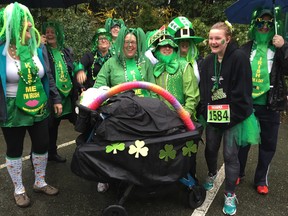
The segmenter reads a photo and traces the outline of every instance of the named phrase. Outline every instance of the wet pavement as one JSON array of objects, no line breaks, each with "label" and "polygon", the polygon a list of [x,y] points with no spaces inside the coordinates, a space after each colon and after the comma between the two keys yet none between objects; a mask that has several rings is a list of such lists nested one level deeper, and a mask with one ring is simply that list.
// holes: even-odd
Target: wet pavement
[{"label": "wet pavement", "polygon": [[[18,216],[22,215],[33,216],[76,216],[89,215],[98,216],[102,215],[102,211],[108,206],[117,203],[117,186],[113,186],[104,194],[97,193],[96,182],[88,181],[77,176],[71,172],[70,165],[71,159],[76,146],[75,142],[73,142],[80,133],[75,132],[73,126],[67,121],[61,121],[58,144],[62,147],[58,149],[59,154],[67,158],[67,162],[62,164],[53,162],[48,163],[46,179],[48,183],[60,189],[60,193],[54,197],[50,197],[43,194],[33,193],[32,188],[34,180],[34,174],[29,160],[24,160],[23,165],[23,181],[27,192],[32,202],[30,207],[23,209],[16,206],[13,197],[13,187],[7,171],[4,166],[5,160],[5,150],[6,146],[3,137],[2,132],[0,132],[0,216],[9,215]],[[266,196],[262,196],[257,194],[253,186],[253,176],[256,165],[258,150],[257,146],[253,146],[251,149],[247,166],[245,179],[238,187],[236,192],[239,202],[237,210],[237,216],[284,216],[288,215],[288,194],[287,196],[288,174],[287,170],[288,164],[288,149],[287,145],[288,133],[288,124],[284,123],[280,128],[277,152],[271,165],[269,177],[270,181],[270,193]],[[193,210],[187,206],[187,191],[180,183],[176,183],[173,189],[167,187],[167,193],[151,197],[129,196],[124,206],[130,216],[188,216],[193,215]],[[223,215],[222,211],[223,201],[223,186],[221,186],[214,200],[206,213],[207,216],[214,216]],[[207,169],[204,158],[204,145],[200,145],[197,160],[198,178],[202,183],[206,177]],[[29,139],[27,134],[23,156],[27,156],[30,151]],[[221,155],[219,158],[219,169],[223,160]],[[205,215],[205,212],[200,215]]]}]

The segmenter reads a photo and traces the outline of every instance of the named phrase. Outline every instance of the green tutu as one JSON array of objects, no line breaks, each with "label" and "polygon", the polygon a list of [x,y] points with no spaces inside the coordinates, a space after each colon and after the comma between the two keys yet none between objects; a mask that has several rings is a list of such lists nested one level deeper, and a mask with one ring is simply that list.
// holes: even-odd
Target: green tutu
[{"label": "green tutu", "polygon": [[28,114],[16,106],[16,98],[14,97],[8,97],[7,99],[6,97],[7,109],[7,117],[8,117],[7,121],[3,122],[0,123],[0,127],[13,127],[30,126],[34,124],[34,122],[39,122],[43,120],[49,116],[49,111],[46,105],[41,114],[33,116]]},{"label": "green tutu", "polygon": [[253,112],[250,116],[240,123],[236,125],[232,128],[230,129],[232,133],[233,133],[236,140],[236,142],[238,146],[242,146],[251,145],[260,144],[260,127],[259,122]]}]

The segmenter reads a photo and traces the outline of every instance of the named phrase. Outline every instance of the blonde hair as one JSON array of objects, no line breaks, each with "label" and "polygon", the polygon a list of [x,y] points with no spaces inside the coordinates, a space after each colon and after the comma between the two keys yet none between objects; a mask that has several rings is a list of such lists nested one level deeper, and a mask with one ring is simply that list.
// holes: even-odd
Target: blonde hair
[{"label": "blonde hair", "polygon": [[227,22],[226,24],[226,20],[225,22],[218,22],[213,25],[210,30],[214,29],[218,29],[223,30],[225,31],[225,35],[231,37],[232,39],[232,34],[233,28],[231,24],[227,21]]}]

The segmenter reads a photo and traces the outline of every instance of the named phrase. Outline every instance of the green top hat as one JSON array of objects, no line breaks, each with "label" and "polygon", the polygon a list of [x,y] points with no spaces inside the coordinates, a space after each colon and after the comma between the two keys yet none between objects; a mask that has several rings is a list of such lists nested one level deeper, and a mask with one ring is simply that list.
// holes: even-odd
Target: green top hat
[{"label": "green top hat", "polygon": [[169,24],[167,30],[171,35],[173,35],[175,40],[188,39],[192,39],[196,44],[201,42],[205,39],[199,36],[195,36],[195,32],[194,32],[192,23],[185,17],[181,16],[172,20]]}]

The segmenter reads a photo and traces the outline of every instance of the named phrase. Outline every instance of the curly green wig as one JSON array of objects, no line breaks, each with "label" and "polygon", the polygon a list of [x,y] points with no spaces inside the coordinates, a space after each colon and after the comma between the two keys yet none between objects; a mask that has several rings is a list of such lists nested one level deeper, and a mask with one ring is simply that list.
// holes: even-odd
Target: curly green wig
[{"label": "curly green wig", "polygon": [[116,55],[122,64],[125,59],[125,57],[123,51],[124,44],[125,38],[127,34],[132,34],[136,37],[137,43],[137,52],[135,56],[135,60],[138,62],[139,62],[143,60],[145,55],[145,51],[147,50],[146,41],[146,36],[142,28],[128,28],[125,26],[120,29],[120,30],[117,38],[115,43],[116,45]]},{"label": "curly green wig", "polygon": [[65,38],[64,31],[62,26],[59,22],[55,21],[49,21],[44,23],[43,22],[42,29],[42,33],[44,34],[46,33],[46,29],[49,28],[53,28],[55,32],[57,43],[57,48],[61,50],[62,48],[63,50]]},{"label": "curly green wig", "polygon": [[[34,21],[29,9],[25,6],[19,3],[15,2],[10,4],[1,12],[1,16],[0,20],[1,26],[0,36],[1,40],[5,41],[5,47],[3,51],[3,55],[7,55],[6,54],[9,44],[15,44],[17,48],[24,45],[27,45],[33,55],[37,55],[37,48],[40,44],[40,35],[38,31],[35,27]],[[32,25],[30,30],[31,37],[29,41],[25,41],[25,37],[28,26],[29,21]],[[17,50],[17,56],[18,54],[18,49]]]}]

